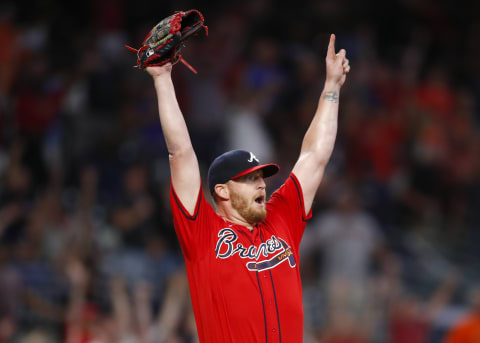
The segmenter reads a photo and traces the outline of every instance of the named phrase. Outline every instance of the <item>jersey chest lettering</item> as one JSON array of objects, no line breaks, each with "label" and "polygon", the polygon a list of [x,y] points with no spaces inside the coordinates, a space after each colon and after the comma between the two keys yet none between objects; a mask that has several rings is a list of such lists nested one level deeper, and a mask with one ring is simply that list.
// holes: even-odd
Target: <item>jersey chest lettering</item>
[{"label": "jersey chest lettering", "polygon": [[257,246],[252,244],[247,247],[238,241],[238,236],[236,232],[230,228],[224,228],[219,231],[216,247],[216,257],[222,259],[227,259],[236,255],[243,259],[255,260],[246,263],[247,269],[251,271],[260,271],[274,268],[286,260],[293,269],[296,265],[292,250],[282,238],[278,238],[273,235],[268,239]]}]

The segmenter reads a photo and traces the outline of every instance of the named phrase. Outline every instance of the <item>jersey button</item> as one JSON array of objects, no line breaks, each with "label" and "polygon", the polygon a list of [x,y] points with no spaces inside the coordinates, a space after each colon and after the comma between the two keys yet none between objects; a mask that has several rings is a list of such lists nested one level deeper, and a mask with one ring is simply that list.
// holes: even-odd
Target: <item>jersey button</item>
[{"label": "jersey button", "polygon": [[274,332],[275,334],[276,330],[275,327],[274,329],[273,327],[272,332]]}]

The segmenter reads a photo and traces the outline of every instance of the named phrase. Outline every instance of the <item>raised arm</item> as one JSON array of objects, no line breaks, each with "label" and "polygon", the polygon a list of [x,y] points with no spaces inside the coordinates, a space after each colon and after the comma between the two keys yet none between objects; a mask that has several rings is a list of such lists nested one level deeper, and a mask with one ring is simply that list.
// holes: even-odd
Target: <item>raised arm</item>
[{"label": "raised arm", "polygon": [[200,173],[197,158],[193,149],[187,127],[176,98],[173,82],[171,76],[172,65],[169,63],[160,67],[148,67],[147,71],[153,78],[158,102],[159,116],[169,155],[169,161],[173,186],[178,197],[187,211],[192,215],[195,208],[197,198],[201,183]]},{"label": "raised arm", "polygon": [[349,63],[344,48],[335,55],[335,35],[332,34],[329,42],[326,59],[326,78],[324,88],[320,97],[318,106],[313,119],[304,137],[299,158],[292,171],[298,179],[302,187],[304,199],[305,211],[309,213],[316,192],[324,175],[325,168],[329,160],[333,150],[337,132],[338,111],[340,90],[346,79],[346,75],[350,69]]}]

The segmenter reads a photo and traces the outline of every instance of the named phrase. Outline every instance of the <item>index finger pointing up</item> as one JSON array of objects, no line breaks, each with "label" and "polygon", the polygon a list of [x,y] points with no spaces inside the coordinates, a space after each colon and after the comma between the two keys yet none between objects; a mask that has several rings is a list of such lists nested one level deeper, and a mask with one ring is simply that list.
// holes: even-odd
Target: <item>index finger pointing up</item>
[{"label": "index finger pointing up", "polygon": [[335,34],[331,34],[329,43],[327,53],[327,58],[335,58]]}]

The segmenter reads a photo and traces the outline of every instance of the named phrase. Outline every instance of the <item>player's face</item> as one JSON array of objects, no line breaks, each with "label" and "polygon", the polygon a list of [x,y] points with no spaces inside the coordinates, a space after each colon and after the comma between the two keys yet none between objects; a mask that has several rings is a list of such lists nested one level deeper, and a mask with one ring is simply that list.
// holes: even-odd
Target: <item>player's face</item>
[{"label": "player's face", "polygon": [[259,170],[246,175],[234,180],[229,181],[230,199],[233,210],[234,208],[248,223],[258,223],[264,220],[266,213],[266,205],[265,207],[266,196],[265,183],[263,177],[263,171]]}]

